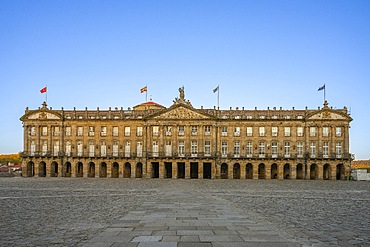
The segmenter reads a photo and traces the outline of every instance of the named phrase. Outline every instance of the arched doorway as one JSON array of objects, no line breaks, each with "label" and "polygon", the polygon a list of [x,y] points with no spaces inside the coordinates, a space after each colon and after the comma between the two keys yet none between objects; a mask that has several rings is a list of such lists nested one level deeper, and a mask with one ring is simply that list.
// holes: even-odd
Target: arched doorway
[{"label": "arched doorway", "polygon": [[253,179],[253,165],[250,163],[249,162],[246,166],[246,179]]},{"label": "arched doorway", "polygon": [[323,179],[325,180],[329,180],[331,176],[331,169],[330,164],[325,164],[323,170]]},{"label": "arched doorway", "polygon": [[58,163],[55,161],[51,163],[50,177],[58,177]]},{"label": "arched doorway", "polygon": [[316,164],[311,164],[310,169],[310,179],[313,180],[317,179],[318,177],[318,168]]},{"label": "arched doorway", "polygon": [[111,174],[111,178],[118,178],[119,176],[119,164],[116,162],[115,161],[112,165]]},{"label": "arched doorway", "polygon": [[126,162],[124,165],[123,178],[130,178],[131,176],[131,167],[130,163]]},{"label": "arched doorway", "polygon": [[336,180],[341,180],[345,179],[345,169],[343,164],[338,164],[336,167]]},{"label": "arched doorway", "polygon": [[67,177],[71,177],[72,171],[72,166],[70,162],[66,162],[64,168],[64,176]]},{"label": "arched doorway", "polygon": [[77,165],[76,177],[83,177],[83,164],[82,162],[78,162]]},{"label": "arched doorway", "polygon": [[291,177],[291,169],[290,164],[285,164],[284,167],[284,179],[290,179]]},{"label": "arched doorway", "polygon": [[35,173],[34,164],[32,161],[29,161],[27,164],[27,177],[33,177]]},{"label": "arched doorway", "polygon": [[228,177],[228,165],[226,163],[222,163],[224,164],[221,164],[221,172],[220,176],[221,174],[221,179],[227,179]]},{"label": "arched doorway", "polygon": [[95,177],[95,164],[92,162],[90,162],[89,165],[88,173],[88,177]]},{"label": "arched doorway", "polygon": [[233,170],[233,178],[236,179],[240,179],[240,164],[236,163],[235,165],[234,163]]},{"label": "arched doorway", "polygon": [[142,163],[137,163],[136,168],[136,172],[135,177],[138,178],[142,178]]},{"label": "arched doorway", "polygon": [[303,179],[303,165],[300,163],[299,163],[296,168],[296,179]]},{"label": "arched doorway", "polygon": [[276,163],[275,163],[271,165],[271,179],[277,179],[278,175],[278,167]]},{"label": "arched doorway", "polygon": [[258,179],[266,179],[266,173],[265,164],[261,163],[260,165],[259,163],[258,170]]},{"label": "arched doorway", "polygon": [[39,177],[46,177],[46,163],[43,161],[39,163]]},{"label": "arched doorway", "polygon": [[104,162],[103,161],[100,165],[100,170],[99,177],[104,178],[108,177],[107,176],[107,164]]}]

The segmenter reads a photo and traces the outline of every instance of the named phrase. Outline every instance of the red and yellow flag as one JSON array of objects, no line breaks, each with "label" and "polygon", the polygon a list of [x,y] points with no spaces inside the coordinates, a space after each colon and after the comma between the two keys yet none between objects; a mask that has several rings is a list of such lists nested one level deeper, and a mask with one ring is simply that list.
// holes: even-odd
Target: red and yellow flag
[{"label": "red and yellow flag", "polygon": [[40,92],[41,93],[46,93],[47,91],[47,87],[45,87],[41,89]]},{"label": "red and yellow flag", "polygon": [[142,88],[140,90],[141,94],[142,93],[147,91],[147,86],[146,86]]}]

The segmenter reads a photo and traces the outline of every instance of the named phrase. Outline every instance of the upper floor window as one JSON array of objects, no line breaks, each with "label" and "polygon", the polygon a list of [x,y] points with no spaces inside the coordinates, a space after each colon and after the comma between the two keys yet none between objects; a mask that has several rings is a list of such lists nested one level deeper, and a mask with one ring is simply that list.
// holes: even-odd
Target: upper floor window
[{"label": "upper floor window", "polygon": [[95,134],[94,130],[94,126],[89,126],[89,136],[94,136],[94,132]]},{"label": "upper floor window", "polygon": [[316,136],[316,128],[314,127],[310,127],[310,136]]},{"label": "upper floor window", "polygon": [[178,129],[178,135],[184,135],[185,129],[185,127],[183,126],[179,126]]},{"label": "upper floor window", "polygon": [[324,137],[330,136],[329,135],[329,127],[323,127],[322,131],[323,129],[323,134],[322,132],[323,136]]},{"label": "upper floor window", "polygon": [[246,132],[247,130],[247,136],[253,136],[253,128],[251,127],[247,127]]},{"label": "upper floor window", "polygon": [[297,155],[299,158],[303,157],[303,143],[302,141],[298,141],[297,144]]},{"label": "upper floor window", "polygon": [[45,126],[43,126],[42,129],[42,135],[45,136],[46,136],[48,132],[48,128]]},{"label": "upper floor window", "polygon": [[54,136],[59,136],[60,132],[60,127],[59,126],[55,126],[54,129]]},{"label": "upper floor window", "polygon": [[137,129],[137,136],[142,136],[143,132],[143,127],[142,126],[138,126]]},{"label": "upper floor window", "polygon": [[284,127],[284,136],[286,136],[286,137],[290,136],[290,127]]},{"label": "upper floor window", "polygon": [[171,136],[172,134],[172,126],[167,126],[165,127],[166,131],[166,135],[168,136]]},{"label": "upper floor window", "polygon": [[277,158],[278,154],[278,142],[272,142],[271,146],[271,150],[272,158]]},{"label": "upper floor window", "polygon": [[259,136],[265,136],[265,127],[259,127]]},{"label": "upper floor window", "polygon": [[128,126],[127,125],[124,129],[125,136],[130,136],[131,132],[131,128]]},{"label": "upper floor window", "polygon": [[71,136],[71,126],[67,126],[65,129],[65,135],[67,136]]},{"label": "upper floor window", "polygon": [[204,130],[205,135],[210,135],[211,133],[211,126],[206,126],[205,125]]},{"label": "upper floor window", "polygon": [[113,135],[114,136],[118,136],[118,130],[119,132],[118,127],[119,126],[113,126],[112,136]]},{"label": "upper floor window", "polygon": [[32,157],[35,153],[36,149],[35,141],[31,141],[30,145],[30,149],[31,155]]},{"label": "upper floor window", "polygon": [[101,136],[106,136],[107,134],[107,127],[106,126],[102,126],[101,129]]},{"label": "upper floor window", "polygon": [[222,126],[222,136],[227,136],[227,131],[228,133],[227,129],[227,126]]},{"label": "upper floor window", "polygon": [[284,156],[286,157],[290,157],[290,142],[285,142],[284,145]]},{"label": "upper floor window", "polygon": [[192,157],[196,157],[198,152],[198,148],[197,141],[192,141],[191,144],[191,155]]},{"label": "upper floor window", "polygon": [[223,157],[227,156],[228,148],[228,143],[225,141],[222,142],[221,150],[221,154]]},{"label": "upper floor window", "polygon": [[336,136],[341,136],[342,134],[342,128],[340,127],[336,127]]},{"label": "upper floor window", "polygon": [[30,135],[34,136],[35,134],[36,136],[36,128],[33,126],[32,126],[30,131]]},{"label": "upper floor window", "polygon": [[265,155],[265,142],[261,141],[260,143],[259,141],[259,157],[264,157]]},{"label": "upper floor window", "polygon": [[153,134],[154,136],[158,136],[159,134],[159,126],[153,126]]},{"label": "upper floor window", "polygon": [[247,141],[246,146],[246,153],[247,157],[252,157],[253,152],[253,148],[252,143],[251,141]]},{"label": "upper floor window", "polygon": [[278,136],[278,127],[272,127],[272,136]]},{"label": "upper floor window", "polygon": [[205,141],[204,148],[204,152],[206,156],[209,156],[211,153],[211,146],[210,141]]},{"label": "upper floor window", "polygon": [[198,127],[196,126],[191,126],[192,132],[191,130],[192,135],[197,135],[198,129]]},{"label": "upper floor window", "polygon": [[234,157],[240,157],[240,143],[241,142],[238,141],[234,142]]},{"label": "upper floor window", "polygon": [[299,137],[303,136],[303,127],[297,127],[297,136]]},{"label": "upper floor window", "polygon": [[234,136],[240,136],[240,127],[235,127],[234,130]]},{"label": "upper floor window", "polygon": [[77,136],[82,136],[83,134],[83,127],[82,126],[78,126],[77,129]]}]

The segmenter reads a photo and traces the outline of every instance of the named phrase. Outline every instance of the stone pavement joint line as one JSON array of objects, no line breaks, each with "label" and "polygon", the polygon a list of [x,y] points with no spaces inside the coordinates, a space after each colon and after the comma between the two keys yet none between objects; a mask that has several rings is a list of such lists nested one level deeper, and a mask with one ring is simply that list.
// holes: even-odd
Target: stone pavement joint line
[{"label": "stone pavement joint line", "polygon": [[86,242],[84,246],[110,246],[114,247],[119,246],[183,247],[189,246],[193,247],[214,246],[283,246],[287,247],[304,246],[308,246],[287,233],[279,230],[277,226],[261,218],[250,212],[237,208],[227,201],[210,195],[201,197],[192,195],[191,199],[183,194],[180,196],[175,194],[170,196],[167,194],[166,196],[162,195],[151,201],[145,202],[138,207],[117,220],[101,233]]}]

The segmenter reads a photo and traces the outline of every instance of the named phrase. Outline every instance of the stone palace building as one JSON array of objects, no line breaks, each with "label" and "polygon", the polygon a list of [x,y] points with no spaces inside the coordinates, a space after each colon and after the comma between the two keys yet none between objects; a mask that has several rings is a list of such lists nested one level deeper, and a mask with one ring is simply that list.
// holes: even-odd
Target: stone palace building
[{"label": "stone palace building", "polygon": [[94,177],[123,178],[224,179],[344,179],[349,175],[351,158],[349,151],[349,130],[352,119],[346,109],[332,109],[325,100],[323,108],[298,110],[294,108],[290,110],[271,108],[263,110],[238,108],[229,110],[196,108],[185,98],[184,88],[179,88],[180,96],[174,100],[173,105],[168,108],[151,101],[126,109],[86,110],[54,110],[45,103],[37,110],[26,109],[25,113],[21,118],[24,130],[24,145],[22,170],[23,176],[54,177]]}]

